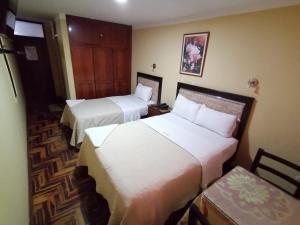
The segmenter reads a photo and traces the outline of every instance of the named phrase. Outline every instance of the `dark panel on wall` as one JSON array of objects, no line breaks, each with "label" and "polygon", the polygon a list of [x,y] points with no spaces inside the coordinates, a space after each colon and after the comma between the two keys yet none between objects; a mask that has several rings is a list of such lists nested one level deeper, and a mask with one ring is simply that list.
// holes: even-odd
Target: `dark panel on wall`
[{"label": "dark panel on wall", "polygon": [[73,70],[76,92],[76,97],[80,99],[81,98],[94,98],[96,97],[95,92],[94,80],[93,59],[93,52],[92,48],[88,47],[71,47],[71,53],[73,65]]},{"label": "dark panel on wall", "polygon": [[[88,71],[89,75],[88,76],[93,73],[94,79],[88,78],[88,84],[82,84],[86,81],[80,78],[84,75],[77,74],[79,70],[74,70],[74,76],[76,87],[77,98],[92,98],[92,96],[99,98],[114,95],[122,95],[130,93],[131,73],[131,40],[132,30],[131,26],[101,21],[73,16],[67,16],[67,21],[69,32],[69,36],[71,48],[89,48],[91,53],[88,58],[89,62],[92,56],[92,63],[85,63],[86,59],[80,60],[76,60],[75,57],[72,57],[73,68],[80,68],[83,70]],[[93,80],[93,84],[89,82]],[[89,87],[92,91],[88,91]],[[93,91],[94,95],[90,95]]]},{"label": "dark panel on wall", "polygon": [[113,68],[112,49],[108,48],[94,48],[94,65],[95,77],[96,97],[98,98],[115,95],[114,94],[114,89],[113,85],[114,79]]}]

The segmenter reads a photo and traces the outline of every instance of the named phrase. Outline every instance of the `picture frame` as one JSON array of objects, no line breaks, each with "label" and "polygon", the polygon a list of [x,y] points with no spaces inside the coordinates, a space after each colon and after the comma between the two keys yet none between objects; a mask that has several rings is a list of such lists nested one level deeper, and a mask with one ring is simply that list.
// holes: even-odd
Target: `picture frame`
[{"label": "picture frame", "polygon": [[180,70],[180,74],[183,74],[195,76],[202,77],[205,61],[210,32],[200,32],[198,33],[194,33],[184,34],[183,37],[182,50],[181,57]]}]

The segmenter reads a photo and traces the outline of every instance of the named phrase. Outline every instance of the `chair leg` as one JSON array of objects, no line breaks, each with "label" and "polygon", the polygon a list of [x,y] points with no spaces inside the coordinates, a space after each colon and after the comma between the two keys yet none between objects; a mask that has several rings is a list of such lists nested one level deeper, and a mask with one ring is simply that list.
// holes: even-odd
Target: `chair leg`
[{"label": "chair leg", "polygon": [[190,206],[189,213],[189,218],[188,225],[196,225],[198,220],[199,221],[201,221],[199,222],[203,225],[210,225],[210,224],[204,215],[203,215],[195,204],[193,204]]}]

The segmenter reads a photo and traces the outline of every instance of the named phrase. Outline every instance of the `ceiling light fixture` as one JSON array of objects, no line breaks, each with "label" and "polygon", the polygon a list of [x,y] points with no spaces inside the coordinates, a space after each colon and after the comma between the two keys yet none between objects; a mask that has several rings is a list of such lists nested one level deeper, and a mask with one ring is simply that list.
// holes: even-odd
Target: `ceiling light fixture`
[{"label": "ceiling light fixture", "polygon": [[114,0],[118,3],[123,4],[127,2],[127,0]]}]

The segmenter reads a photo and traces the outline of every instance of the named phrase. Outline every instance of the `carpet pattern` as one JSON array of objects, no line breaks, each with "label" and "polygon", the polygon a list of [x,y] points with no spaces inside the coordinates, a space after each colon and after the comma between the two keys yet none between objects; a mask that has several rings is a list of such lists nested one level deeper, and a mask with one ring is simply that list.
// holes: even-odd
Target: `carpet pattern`
[{"label": "carpet pattern", "polygon": [[30,185],[30,189],[32,201],[32,208],[31,225],[101,225],[107,223],[109,216],[109,212],[106,201],[100,195],[95,192],[95,182],[92,178],[88,176],[84,168],[76,169],[76,164],[78,156],[77,150],[68,145],[71,136],[70,130],[60,125],[59,120],[61,113],[57,112],[53,113],[33,113],[28,118],[28,149]]}]

